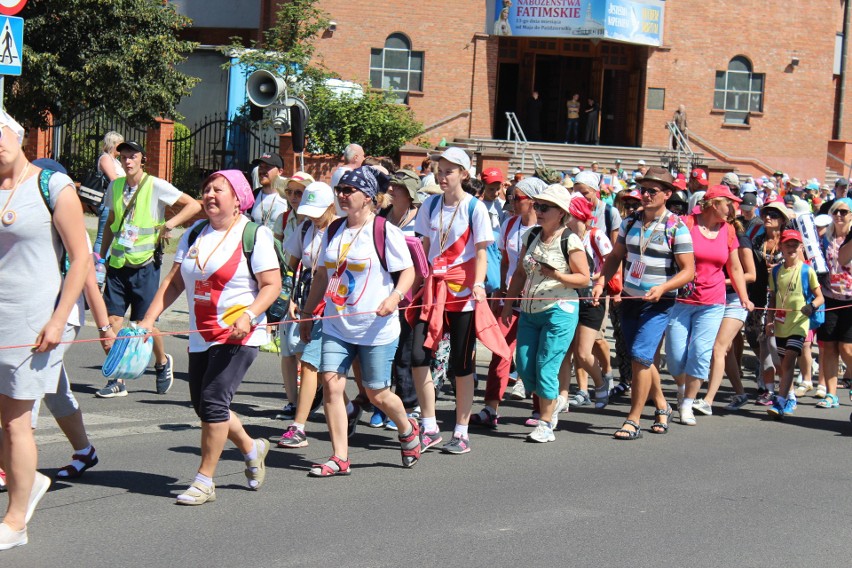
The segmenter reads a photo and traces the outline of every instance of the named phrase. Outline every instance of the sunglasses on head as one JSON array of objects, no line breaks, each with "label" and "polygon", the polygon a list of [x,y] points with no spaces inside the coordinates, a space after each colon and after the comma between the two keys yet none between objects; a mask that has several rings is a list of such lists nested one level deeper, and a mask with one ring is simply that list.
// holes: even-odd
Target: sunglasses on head
[{"label": "sunglasses on head", "polygon": [[351,195],[358,190],[348,186],[337,186],[335,189],[335,193],[339,195],[347,196]]},{"label": "sunglasses on head", "polygon": [[533,206],[534,210],[541,213],[545,213],[555,206],[551,205],[537,202],[533,204]]}]

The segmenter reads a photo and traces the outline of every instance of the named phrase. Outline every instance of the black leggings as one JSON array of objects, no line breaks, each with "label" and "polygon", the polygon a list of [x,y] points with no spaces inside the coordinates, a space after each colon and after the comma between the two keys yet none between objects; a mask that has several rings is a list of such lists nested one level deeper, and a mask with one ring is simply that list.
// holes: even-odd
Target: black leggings
[{"label": "black leggings", "polygon": [[[450,336],[450,350],[449,367],[455,377],[472,375],[475,369],[474,360],[475,333],[474,322],[474,310],[465,312],[445,312]],[[424,347],[427,329],[427,324],[418,318],[414,327],[413,334],[412,367],[429,367],[434,353]]]}]

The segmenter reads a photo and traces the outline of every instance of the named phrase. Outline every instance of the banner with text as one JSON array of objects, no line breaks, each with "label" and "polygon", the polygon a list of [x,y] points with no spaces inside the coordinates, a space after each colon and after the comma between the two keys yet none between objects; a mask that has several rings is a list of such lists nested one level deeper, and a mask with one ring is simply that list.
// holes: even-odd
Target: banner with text
[{"label": "banner with text", "polygon": [[502,36],[574,38],[598,38],[643,45],[660,46],[662,41],[665,1],[661,0],[494,0],[494,10],[488,24],[488,34]]}]

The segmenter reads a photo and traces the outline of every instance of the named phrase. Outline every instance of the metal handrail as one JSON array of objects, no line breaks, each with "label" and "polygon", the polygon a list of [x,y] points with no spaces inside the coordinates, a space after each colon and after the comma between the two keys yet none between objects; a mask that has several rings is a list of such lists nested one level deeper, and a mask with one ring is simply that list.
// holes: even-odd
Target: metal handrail
[{"label": "metal handrail", "polygon": [[846,176],[847,180],[852,174],[852,163],[847,163],[843,161],[843,159],[836,156],[830,152],[827,152],[827,156],[832,159],[842,164],[843,166],[843,171],[840,173],[848,172]]},{"label": "metal handrail", "polygon": [[526,149],[528,142],[526,137],[515,113],[511,111],[505,113],[508,125],[507,130],[507,141],[514,141],[514,147],[513,154],[517,158],[519,145],[521,150],[521,169],[525,170]]},{"label": "metal handrail", "polygon": [[464,109],[440,119],[437,121],[429,125],[424,127],[422,134],[426,133],[436,128],[463,116],[470,114],[472,112],[471,109]]},{"label": "metal handrail", "polygon": [[676,163],[679,166],[681,162],[681,156],[683,153],[683,158],[686,158],[691,165],[694,160],[695,153],[691,148],[688,140],[684,132],[680,130],[680,129],[674,121],[666,123],[666,126],[669,131],[670,139],[669,148],[671,148],[674,142],[674,147]]}]

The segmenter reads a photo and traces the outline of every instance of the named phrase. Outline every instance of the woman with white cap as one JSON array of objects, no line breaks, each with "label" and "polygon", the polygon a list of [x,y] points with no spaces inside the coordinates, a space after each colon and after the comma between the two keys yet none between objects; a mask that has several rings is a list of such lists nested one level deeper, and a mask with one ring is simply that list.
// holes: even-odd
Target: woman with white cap
[{"label": "woman with white cap", "polygon": [[41,170],[29,163],[21,147],[25,130],[7,113],[0,111],[0,227],[0,304],[6,307],[0,322],[0,345],[28,345],[22,348],[0,350],[0,424],[2,428],[2,460],[6,471],[9,500],[0,528],[0,551],[28,543],[27,524],[39,500],[49,484],[36,486],[37,449],[32,429],[33,402],[48,392],[55,392],[60,378],[64,346],[59,343],[73,339],[74,326],[67,326],[69,316],[82,292],[86,278],[92,270],[81,206],[71,179],[63,174],[53,174],[45,186],[40,181]]},{"label": "woman with white cap", "polygon": [[[152,329],[156,318],[184,291],[189,305],[190,328],[196,331],[189,336],[189,387],[192,404],[201,422],[201,464],[193,482],[188,489],[177,497],[177,503],[183,505],[199,505],[216,499],[213,477],[226,441],[232,441],[244,457],[249,489],[260,489],[265,477],[264,461],[269,449],[269,441],[251,438],[230,406],[237,389],[258,353],[258,347],[266,341],[265,312],[280,293],[281,278],[272,232],[266,227],[249,226],[249,219],[241,213],[253,206],[254,200],[248,181],[239,170],[222,170],[212,173],[203,184],[202,195],[203,207],[208,219],[199,221],[186,231],[178,244],[173,267],[161,284],[140,326],[144,329]],[[252,252],[249,258],[244,247],[244,232],[256,227]]]},{"label": "woman with white cap", "polygon": [[566,189],[559,185],[550,185],[534,199],[534,207],[540,228],[535,228],[527,234],[520,255],[521,260],[514,273],[501,314],[502,324],[507,325],[512,316],[513,298],[521,296],[517,338],[516,357],[518,372],[528,392],[534,392],[539,396],[541,416],[534,431],[528,435],[528,440],[541,443],[555,441],[554,429],[558,421],[558,414],[568,402],[559,393],[559,370],[566,353],[565,345],[570,345],[579,318],[578,288],[588,287],[590,279],[589,267],[582,241],[565,226],[570,216],[571,199]]},{"label": "woman with white cap", "polygon": [[297,231],[293,232],[284,244],[283,250],[288,256],[290,268],[295,271],[299,269],[297,283],[291,296],[289,320],[282,328],[281,363],[282,372],[285,376],[285,384],[296,384],[299,362],[301,363],[300,384],[293,422],[283,434],[277,443],[279,447],[288,448],[304,447],[308,445],[305,429],[308,417],[318,404],[318,371],[321,360],[322,319],[314,321],[308,342],[300,341],[300,325],[294,322],[299,309],[303,307],[308,298],[314,276],[320,267],[319,260],[321,243],[328,227],[336,218],[336,207],[332,188],[324,182],[314,182],[308,185],[296,213],[305,218]]},{"label": "woman with white cap", "polygon": [[[313,465],[308,475],[316,478],[350,474],[347,433],[347,404],[344,395],[347,373],[356,357],[360,360],[363,385],[372,404],[380,409],[398,425],[402,465],[411,468],[420,458],[419,428],[416,420],[408,418],[401,399],[390,390],[392,365],[397,348],[400,329],[396,309],[415,279],[412,263],[401,229],[372,214],[380,187],[375,171],[368,165],[343,173],[335,190],[341,208],[347,216],[331,224],[320,244],[319,260],[323,265],[316,271],[307,302],[301,312],[300,335],[306,342],[312,327],[309,319],[323,301],[322,351],[320,369],[323,385],[325,413],[334,454],[324,463]],[[384,231],[384,239],[379,239],[380,231]],[[393,273],[399,273],[394,283]]]},{"label": "woman with white cap", "polygon": [[[505,298],[511,281],[519,262],[525,236],[537,223],[537,217],[533,207],[533,199],[542,193],[547,186],[545,182],[535,177],[529,177],[518,182],[510,198],[513,203],[515,215],[504,220],[500,232],[500,248],[503,253],[501,264],[501,286],[497,294],[497,298]],[[506,359],[493,354],[489,367],[484,398],[485,405],[479,413],[471,415],[470,424],[496,429],[499,421],[498,409],[508,385],[512,358]],[[521,312],[517,308],[511,313],[507,327],[502,320],[497,320],[511,350],[514,351],[517,333],[518,316]],[[502,304],[495,302],[492,307],[497,310],[502,310]]]},{"label": "woman with white cap", "polygon": [[[422,297],[409,312],[415,335],[415,351],[413,355],[413,374],[422,411],[423,427],[421,449],[426,450],[439,444],[442,440],[436,421],[434,384],[431,379],[429,365],[432,356],[447,327],[450,333],[450,365],[456,375],[456,417],[452,439],[441,448],[446,453],[459,455],[470,452],[468,429],[474,393],[474,359],[475,337],[489,319],[497,326],[486,302],[485,283],[487,264],[487,247],[495,239],[485,205],[464,192],[463,185],[470,177],[471,160],[464,150],[454,147],[446,150],[439,156],[437,178],[444,194],[428,198],[418,213],[415,230],[422,237],[431,271],[422,291]],[[496,343],[485,347],[501,350],[508,357],[509,351],[501,334]]]}]

